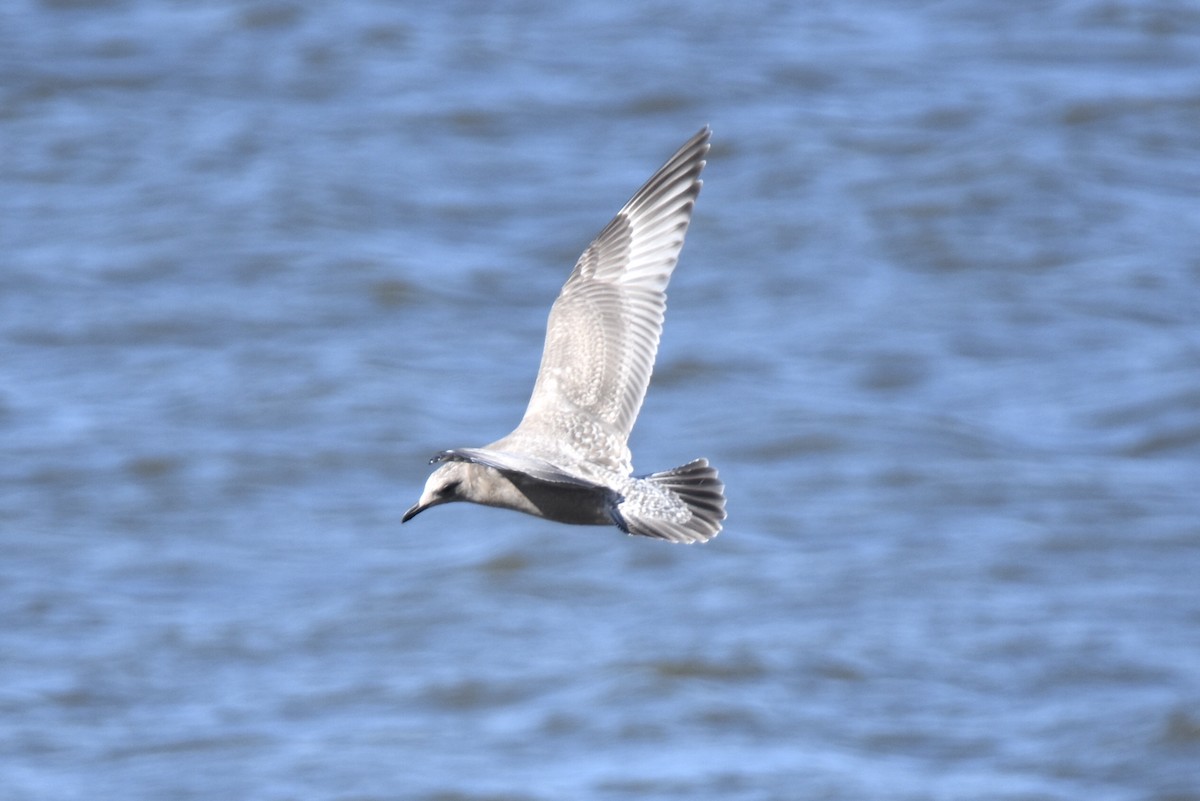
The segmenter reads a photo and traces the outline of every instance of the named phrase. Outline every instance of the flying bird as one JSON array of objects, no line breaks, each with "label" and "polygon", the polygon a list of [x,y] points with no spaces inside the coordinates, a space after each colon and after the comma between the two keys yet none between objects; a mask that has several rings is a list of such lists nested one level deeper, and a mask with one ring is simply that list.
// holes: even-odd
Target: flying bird
[{"label": "flying bird", "polygon": [[513,510],[568,524],[615,525],[625,533],[684,543],[706,542],[720,532],[725,513],[724,484],[705,458],[662,472],[634,477],[628,438],[642,405],[654,365],[664,317],[667,286],[678,259],[702,181],[700,177],[709,147],[710,129],[706,126],[689,140],[642,186],[583,252],[550,311],[542,359],[531,398],[520,424],[508,435],[483,448],[456,448],[440,452],[429,462],[438,466],[429,477],[418,501],[402,516],[405,523],[425,509],[449,502],[464,501]]}]

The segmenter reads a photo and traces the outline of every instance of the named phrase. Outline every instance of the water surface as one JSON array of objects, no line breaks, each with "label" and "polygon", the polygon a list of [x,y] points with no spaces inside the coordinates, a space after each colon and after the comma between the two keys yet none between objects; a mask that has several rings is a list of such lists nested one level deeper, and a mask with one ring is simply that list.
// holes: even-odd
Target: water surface
[{"label": "water surface", "polygon": [[[337,4],[45,0],[7,4],[0,17],[0,796],[45,799],[787,799],[1200,799],[1200,490],[1200,14],[1190,4],[1099,1],[1020,3],[446,3],[416,9],[368,0]],[[656,375],[632,444],[646,473],[707,455],[727,479],[731,518],[718,540],[689,549],[459,504],[399,525],[439,448],[488,443],[515,425],[529,396],[549,304],[585,244],[674,148],[706,122],[716,131],[705,186],[672,293]]]}]

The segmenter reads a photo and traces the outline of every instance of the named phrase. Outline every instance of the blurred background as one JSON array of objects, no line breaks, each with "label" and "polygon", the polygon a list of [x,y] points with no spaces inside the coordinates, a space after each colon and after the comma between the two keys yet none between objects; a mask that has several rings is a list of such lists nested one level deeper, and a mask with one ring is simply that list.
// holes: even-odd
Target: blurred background
[{"label": "blurred background", "polygon": [[[1186,801],[1200,798],[1200,10],[1193,2],[1066,0],[1059,2],[508,2],[13,0],[0,9],[0,790],[5,799],[426,799],[433,801],[692,799],[1057,799]],[[676,277],[654,383],[631,443],[642,473],[708,456],[728,482],[728,527],[712,544],[687,548],[458,504],[399,525],[437,450],[498,439],[519,421],[536,372],[547,310],[580,250],[674,149],[706,122],[715,129],[705,186]]]}]

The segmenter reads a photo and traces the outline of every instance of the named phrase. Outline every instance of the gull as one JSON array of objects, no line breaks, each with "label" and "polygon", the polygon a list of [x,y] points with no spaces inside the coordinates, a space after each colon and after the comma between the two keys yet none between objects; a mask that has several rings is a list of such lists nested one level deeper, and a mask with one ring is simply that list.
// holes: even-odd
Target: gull
[{"label": "gull", "polygon": [[693,136],[642,186],[583,252],[550,310],[540,370],[524,416],[514,431],[486,447],[443,450],[429,461],[438,466],[429,477],[420,498],[401,518],[405,523],[425,509],[458,500],[513,510],[567,524],[614,525],[626,533],[681,543],[705,542],[718,534],[725,516],[724,484],[704,457],[666,471],[634,476],[628,438],[644,400],[658,348],[666,304],[666,288],[675,267],[702,183],[700,176],[709,147],[710,129],[706,126]]}]

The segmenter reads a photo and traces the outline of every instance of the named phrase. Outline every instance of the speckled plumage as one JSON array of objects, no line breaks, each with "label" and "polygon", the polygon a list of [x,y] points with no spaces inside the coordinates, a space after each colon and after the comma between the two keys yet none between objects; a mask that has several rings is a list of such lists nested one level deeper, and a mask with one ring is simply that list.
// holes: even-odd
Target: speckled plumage
[{"label": "speckled plumage", "polygon": [[541,365],[530,402],[520,424],[511,434],[481,449],[461,448],[441,452],[432,463],[442,463],[429,478],[419,501],[404,516],[405,522],[427,507],[455,500],[512,509],[563,522],[583,524],[615,524],[625,532],[681,542],[703,542],[718,534],[725,516],[724,488],[715,470],[703,458],[668,471],[635,478],[627,442],[649,384],[662,327],[668,282],[677,262],[701,183],[710,134],[707,126],[689,140],[640,189],[584,251],[550,311]]}]

